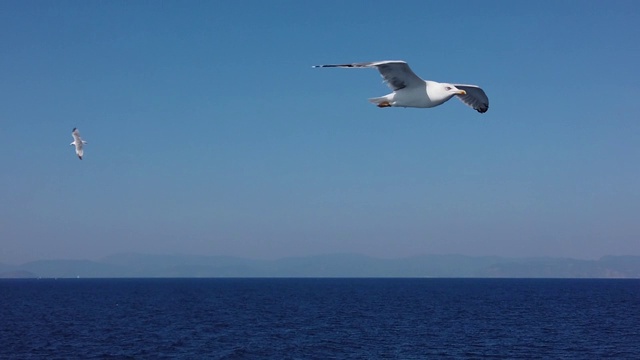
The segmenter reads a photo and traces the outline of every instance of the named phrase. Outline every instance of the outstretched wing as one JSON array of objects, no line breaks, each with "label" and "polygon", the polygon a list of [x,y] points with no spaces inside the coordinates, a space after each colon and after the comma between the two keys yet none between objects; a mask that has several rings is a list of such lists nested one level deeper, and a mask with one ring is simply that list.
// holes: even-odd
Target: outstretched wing
[{"label": "outstretched wing", "polygon": [[394,91],[396,91],[404,88],[419,87],[425,86],[425,81],[416,75],[411,69],[406,62],[393,60],[389,61],[368,62],[345,64],[338,64],[318,65],[312,67],[328,67],[351,68],[377,68],[387,85]]},{"label": "outstretched wing", "polygon": [[457,88],[466,92],[466,95],[456,95],[461,101],[472,108],[480,113],[484,113],[488,111],[489,105],[489,101],[487,96],[483,90],[479,87],[474,85],[452,84]]},{"label": "outstretched wing", "polygon": [[74,128],[72,131],[72,136],[74,139],[74,141],[80,140],[81,139],[80,134],[77,128]]}]

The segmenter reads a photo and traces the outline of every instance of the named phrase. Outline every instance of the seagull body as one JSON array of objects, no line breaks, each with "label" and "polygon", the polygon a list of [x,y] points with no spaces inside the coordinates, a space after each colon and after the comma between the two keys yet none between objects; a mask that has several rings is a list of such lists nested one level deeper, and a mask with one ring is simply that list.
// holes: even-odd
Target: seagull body
[{"label": "seagull body", "polygon": [[376,68],[393,92],[382,97],[372,98],[368,100],[381,108],[386,107],[404,107],[427,108],[438,106],[456,96],[464,103],[480,113],[487,112],[489,105],[488,98],[482,89],[475,85],[453,84],[424,80],[417,76],[404,61],[388,60],[387,61],[369,62],[345,64],[336,64],[318,65],[313,67],[361,68]]},{"label": "seagull body", "polygon": [[79,131],[75,127],[72,131],[72,136],[74,140],[70,145],[74,145],[76,153],[79,159],[82,160],[83,154],[83,146],[88,143],[87,142],[81,139]]}]

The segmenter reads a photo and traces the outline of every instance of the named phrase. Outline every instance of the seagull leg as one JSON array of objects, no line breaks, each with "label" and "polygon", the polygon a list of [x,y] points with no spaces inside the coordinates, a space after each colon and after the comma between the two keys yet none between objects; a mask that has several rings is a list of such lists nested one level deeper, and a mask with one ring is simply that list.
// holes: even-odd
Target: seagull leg
[{"label": "seagull leg", "polygon": [[379,103],[376,105],[380,108],[389,107],[393,106],[387,101],[384,101]]}]

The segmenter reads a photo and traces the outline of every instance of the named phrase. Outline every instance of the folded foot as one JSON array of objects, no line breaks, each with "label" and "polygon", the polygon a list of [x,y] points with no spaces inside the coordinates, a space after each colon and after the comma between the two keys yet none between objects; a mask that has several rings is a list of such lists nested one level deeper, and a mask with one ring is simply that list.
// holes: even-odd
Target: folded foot
[{"label": "folded foot", "polygon": [[380,108],[389,107],[393,106],[387,101],[384,101],[379,103],[376,105]]}]

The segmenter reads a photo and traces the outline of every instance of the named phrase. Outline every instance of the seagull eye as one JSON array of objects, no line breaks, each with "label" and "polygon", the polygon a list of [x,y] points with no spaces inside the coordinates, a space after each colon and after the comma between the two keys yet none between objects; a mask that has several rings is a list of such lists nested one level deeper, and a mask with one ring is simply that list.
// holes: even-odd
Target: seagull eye
[{"label": "seagull eye", "polygon": [[452,88],[448,86],[444,88],[447,90],[448,91],[452,89]]}]

